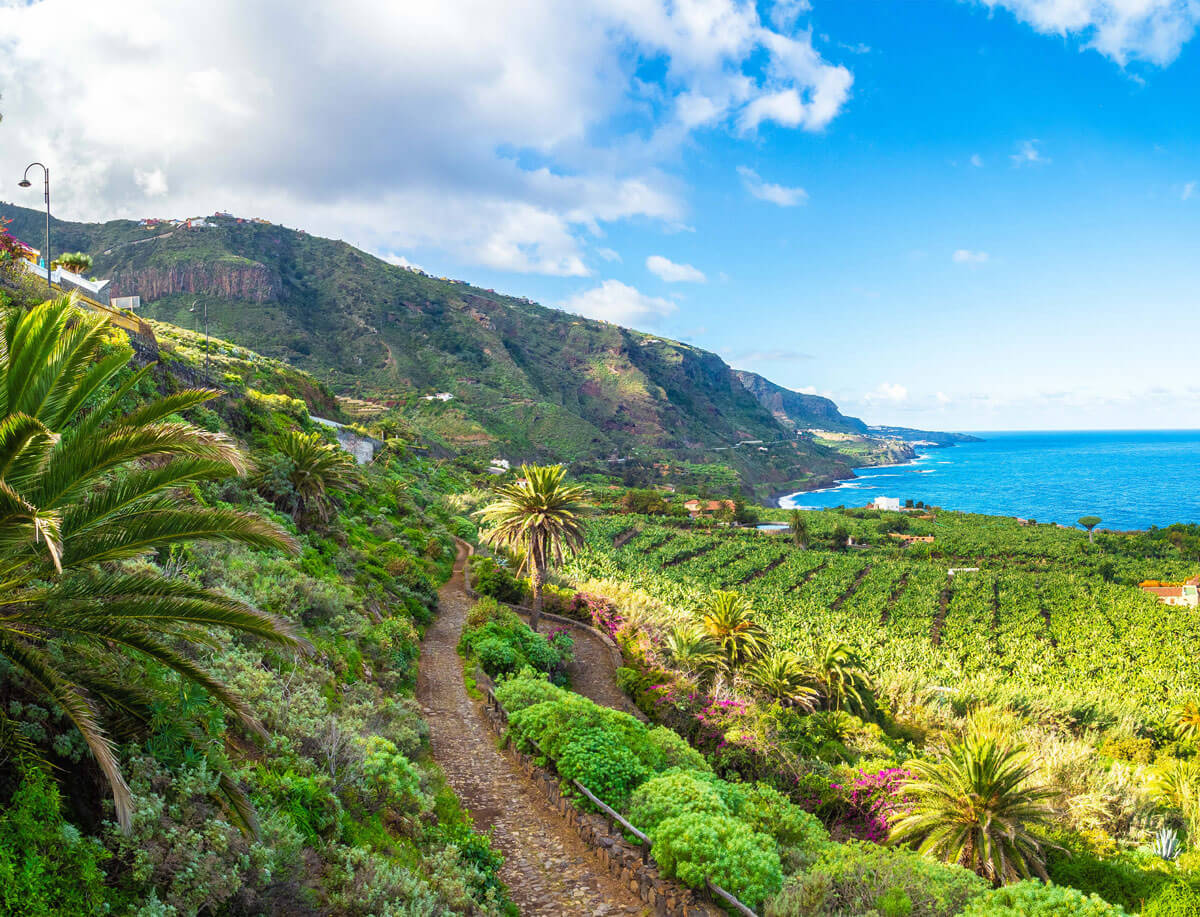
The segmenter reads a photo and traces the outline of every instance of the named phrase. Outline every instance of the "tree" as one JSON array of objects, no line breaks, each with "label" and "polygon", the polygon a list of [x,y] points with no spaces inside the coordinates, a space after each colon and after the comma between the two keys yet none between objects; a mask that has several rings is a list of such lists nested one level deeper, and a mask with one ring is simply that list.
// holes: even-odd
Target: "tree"
[{"label": "tree", "polygon": [[93,264],[93,259],[88,255],[82,252],[77,252],[73,253],[66,253],[59,256],[57,260],[60,266],[73,273],[82,274],[90,270]]},{"label": "tree", "polygon": [[809,537],[808,525],[804,515],[799,509],[794,509],[789,513],[788,522],[788,529],[791,534],[794,545],[801,550],[806,550]]},{"label": "tree", "polygon": [[834,710],[844,710],[865,718],[874,711],[875,703],[873,683],[864,662],[857,652],[847,644],[833,638],[816,655],[810,676],[827,709]]},{"label": "tree", "polygon": [[1200,702],[1194,700],[1182,703],[1173,713],[1175,734],[1179,739],[1187,741],[1200,739]]},{"label": "tree", "polygon": [[745,671],[745,676],[753,689],[773,700],[811,712],[815,707],[820,695],[808,683],[809,674],[800,657],[791,651],[780,651],[765,655],[751,664]]},{"label": "tree", "polygon": [[584,487],[566,484],[564,466],[537,466],[521,465],[518,482],[496,486],[494,492],[497,500],[477,513],[478,518],[493,527],[485,536],[489,544],[515,549],[523,553],[520,571],[529,573],[532,596],[531,629],[537,630],[543,605],[543,587],[549,565],[561,564],[567,556],[583,547],[584,535],[581,516],[587,510]]},{"label": "tree", "polygon": [[662,645],[662,651],[668,662],[689,675],[706,676],[719,667],[723,660],[723,654],[720,646],[703,627],[692,622],[688,622],[674,627],[665,635]]},{"label": "tree", "polygon": [[1099,516],[1089,515],[1078,518],[1078,524],[1086,529],[1089,535],[1089,543],[1094,543],[1094,537],[1093,530],[1102,520]]},{"label": "tree", "polygon": [[0,618],[0,656],[30,687],[60,708],[80,732],[111,788],[120,825],[130,825],[130,795],[104,722],[106,710],[116,711],[124,721],[149,707],[152,697],[144,689],[119,682],[119,674],[137,659],[160,664],[199,685],[253,729],[262,730],[239,697],[195,657],[195,649],[212,644],[214,628],[237,631],[296,648],[306,646],[288,622],[183,579],[165,577],[148,566],[122,567],[119,562],[142,558],[159,549],[203,539],[232,541],[263,548],[295,548],[285,533],[257,515],[200,506],[187,497],[190,485],[243,471],[242,455],[229,440],[174,418],[216,396],[214,391],[186,390],[149,400],[129,412],[126,405],[150,371],[148,367],[117,380],[132,356],[128,345],[112,346],[105,321],[78,311],[68,296],[23,312],[11,309],[0,324],[0,567],[4,613]]},{"label": "tree", "polygon": [[747,600],[737,591],[719,590],[710,595],[701,610],[701,623],[707,633],[718,645],[729,669],[735,669],[746,662],[761,655],[766,645],[766,632],[754,619],[752,608]]},{"label": "tree", "polygon": [[255,477],[256,487],[282,510],[291,513],[304,528],[315,518],[323,522],[328,521],[336,492],[350,489],[358,483],[354,460],[340,447],[325,441],[320,434],[289,431],[278,438],[277,447],[284,460],[276,464],[269,463],[260,468]]},{"label": "tree", "polygon": [[914,778],[901,792],[913,808],[894,823],[890,838],[893,843],[917,843],[919,851],[971,870],[998,885],[1034,875],[1047,879],[1041,842],[1030,832],[1030,826],[1042,823],[1052,814],[1047,801],[1055,795],[1054,790],[1032,786],[1035,769],[1020,746],[1007,746],[995,737],[972,733],[951,747],[943,761],[915,760],[906,764]]}]

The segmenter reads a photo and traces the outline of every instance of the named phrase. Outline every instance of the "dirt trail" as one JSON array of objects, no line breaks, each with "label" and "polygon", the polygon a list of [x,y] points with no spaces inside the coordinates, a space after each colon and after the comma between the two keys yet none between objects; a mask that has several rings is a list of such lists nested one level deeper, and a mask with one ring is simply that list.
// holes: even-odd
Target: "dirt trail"
[{"label": "dirt trail", "polygon": [[583,841],[570,829],[536,792],[505,754],[501,753],[478,705],[466,694],[461,662],[456,649],[471,601],[465,593],[463,575],[465,552],[460,552],[452,579],[440,590],[440,611],[424,638],[420,662],[417,694],[428,722],[433,755],[480,830],[492,830],[495,845],[503,852],[506,861],[500,873],[522,915],[541,917],[556,915],[641,915],[649,912],[639,898],[606,872],[601,872]]}]

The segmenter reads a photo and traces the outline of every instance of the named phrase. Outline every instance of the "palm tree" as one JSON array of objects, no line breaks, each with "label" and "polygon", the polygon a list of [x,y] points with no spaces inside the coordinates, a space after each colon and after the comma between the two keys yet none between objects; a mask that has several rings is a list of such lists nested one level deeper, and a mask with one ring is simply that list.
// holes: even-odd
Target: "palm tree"
[{"label": "palm tree", "polygon": [[166,578],[145,565],[130,567],[120,562],[143,557],[160,548],[201,539],[230,541],[263,548],[292,547],[287,535],[260,517],[232,510],[198,506],[185,496],[192,483],[226,477],[244,468],[241,454],[228,440],[171,417],[214,398],[216,391],[187,390],[148,401],[122,417],[121,408],[150,371],[148,367],[117,380],[132,355],[128,346],[100,350],[109,334],[106,322],[80,312],[68,296],[25,312],[10,310],[0,323],[0,642],[0,655],[32,688],[60,707],[80,732],[112,789],[118,823],[130,826],[130,792],[120,773],[113,743],[104,726],[104,709],[126,714],[149,700],[144,692],[116,683],[112,676],[137,659],[158,662],[201,687],[261,733],[245,704],[196,659],[194,649],[212,644],[212,628],[230,629],[293,647],[304,646],[288,622],[182,579]]},{"label": "palm tree", "polygon": [[[314,517],[323,522],[328,522],[336,491],[352,489],[357,483],[356,466],[351,457],[338,446],[324,440],[320,434],[289,431],[278,438],[277,447],[288,462],[284,471],[291,493],[286,496],[275,495],[275,501],[280,507],[297,515],[299,521],[306,523]],[[262,490],[271,491],[270,484],[264,471],[260,471],[255,480]]]},{"label": "palm tree", "polygon": [[847,711],[864,718],[872,712],[875,704],[873,683],[864,661],[851,646],[834,638],[825,644],[814,660],[811,676],[817,691],[828,709]]},{"label": "palm tree", "polygon": [[519,572],[529,573],[532,593],[531,629],[537,630],[543,605],[543,586],[549,565],[561,564],[567,556],[583,547],[584,537],[581,517],[587,508],[584,487],[564,483],[565,470],[561,465],[537,466],[521,465],[518,482],[498,485],[494,491],[497,500],[476,514],[483,521],[493,526],[485,537],[490,544],[523,551]]},{"label": "palm tree", "polygon": [[809,712],[813,711],[820,695],[807,683],[809,674],[800,656],[788,650],[762,656],[748,667],[745,674],[753,689],[786,705],[793,706]]},{"label": "palm tree", "polygon": [[1192,700],[1179,705],[1174,712],[1174,725],[1176,736],[1182,740],[1191,740],[1200,739],[1200,702]]},{"label": "palm tree", "polygon": [[766,631],[753,619],[753,611],[748,601],[738,592],[727,590],[718,590],[710,595],[701,610],[701,622],[704,629],[718,645],[729,668],[735,669],[748,661],[761,655],[766,645]]},{"label": "palm tree", "polygon": [[687,622],[672,628],[664,637],[661,649],[668,662],[686,673],[693,675],[707,675],[717,668],[723,660],[723,655],[720,647],[702,626],[692,622]]},{"label": "palm tree", "polygon": [[793,509],[789,514],[788,528],[792,536],[794,544],[798,549],[806,549],[809,536],[807,521],[799,509]]},{"label": "palm tree", "polygon": [[1029,831],[1029,826],[1044,822],[1052,813],[1046,802],[1056,791],[1031,785],[1035,769],[1019,746],[1006,746],[996,738],[969,734],[940,761],[918,760],[906,764],[914,778],[901,792],[913,808],[894,823],[890,838],[893,843],[917,842],[919,851],[965,867],[998,885],[1034,875],[1047,879],[1041,842]]}]

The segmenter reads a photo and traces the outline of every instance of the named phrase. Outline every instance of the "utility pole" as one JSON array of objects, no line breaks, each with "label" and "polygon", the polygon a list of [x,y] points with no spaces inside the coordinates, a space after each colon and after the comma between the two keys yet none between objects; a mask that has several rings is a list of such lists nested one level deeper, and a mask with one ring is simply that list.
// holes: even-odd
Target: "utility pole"
[{"label": "utility pole", "polygon": [[[209,351],[210,347],[209,324],[207,314],[207,301],[204,301],[203,308],[203,321],[205,329],[205,343],[204,374],[206,382],[210,382],[209,375]],[[196,314],[199,300],[193,302],[189,312]],[[199,315],[196,315],[195,321],[199,322]]]}]

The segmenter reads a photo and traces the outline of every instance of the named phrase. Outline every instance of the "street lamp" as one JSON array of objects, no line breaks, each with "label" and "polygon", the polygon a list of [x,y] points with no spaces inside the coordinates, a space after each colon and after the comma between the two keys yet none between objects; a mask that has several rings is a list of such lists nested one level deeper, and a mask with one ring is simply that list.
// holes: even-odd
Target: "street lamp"
[{"label": "street lamp", "polygon": [[18,185],[23,188],[31,188],[31,183],[28,178],[29,171],[36,166],[42,168],[44,175],[44,195],[46,210],[45,233],[45,250],[44,255],[45,259],[47,286],[51,289],[50,226],[50,194],[49,171],[47,167],[39,162],[34,162],[27,166],[23,178]]},{"label": "street lamp", "polygon": [[[203,305],[203,322],[205,326],[205,350],[204,373],[207,382],[209,378],[209,327],[207,315],[207,300]],[[189,312],[195,314],[199,300],[196,300],[190,308]],[[197,324],[199,320],[199,315],[197,315],[195,321]]]}]

